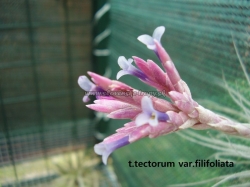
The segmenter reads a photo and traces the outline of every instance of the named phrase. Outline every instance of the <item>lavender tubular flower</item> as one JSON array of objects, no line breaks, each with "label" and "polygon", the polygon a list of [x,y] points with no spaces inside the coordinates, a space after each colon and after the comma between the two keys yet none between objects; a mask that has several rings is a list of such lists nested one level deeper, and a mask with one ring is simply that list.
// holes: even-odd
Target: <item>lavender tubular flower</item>
[{"label": "lavender tubular flower", "polygon": [[187,87],[182,87],[186,85],[183,85],[183,83],[180,83],[181,79],[178,72],[175,67],[170,57],[163,47],[162,46],[160,42],[160,40],[165,30],[165,27],[161,26],[156,28],[153,34],[153,38],[148,35],[142,35],[138,37],[138,40],[145,44],[149,49],[154,50],[154,51],[162,63],[163,66],[166,71],[171,82],[170,86],[168,82],[168,84],[170,87],[174,86],[175,89],[171,88],[172,89],[168,91],[174,90],[181,91],[179,92],[186,90],[188,93]]},{"label": "lavender tubular flower", "polygon": [[155,79],[155,78],[150,69],[148,66],[147,62],[146,62],[142,59],[138,57],[134,56],[133,57],[135,63],[143,73],[147,75],[149,78],[149,79],[153,80],[151,79]]},{"label": "lavender tubular flower", "polygon": [[95,145],[94,148],[95,152],[99,155],[102,155],[102,160],[104,164],[107,164],[107,160],[109,155],[115,150],[119,148],[129,144],[130,142],[128,141],[129,137],[127,136],[125,136],[118,139],[113,139],[105,141],[105,140],[101,143]]},{"label": "lavender tubular flower", "polygon": [[[80,76],[78,80],[78,83],[81,88],[86,91],[90,92],[95,90],[96,86],[96,85],[91,82],[86,76]],[[88,102],[89,100],[88,96],[91,94],[88,94],[83,97],[83,102]]]},{"label": "lavender tubular flower", "polygon": [[162,63],[164,68],[165,68],[165,62],[170,61],[172,61],[170,57],[163,47],[159,41],[155,40],[154,39],[155,49],[156,47],[155,52],[156,54],[159,59]]},{"label": "lavender tubular flower", "polygon": [[106,92],[101,88],[98,86],[97,86],[90,81],[86,76],[80,76],[78,79],[78,83],[80,87],[84,90],[88,92],[83,98],[83,102],[88,102],[89,100],[89,95],[94,95],[98,98],[102,98],[103,96],[107,99],[112,99],[107,92]]},{"label": "lavender tubular flower", "polygon": [[141,107],[143,111],[143,112],[137,116],[135,122],[137,126],[140,126],[148,123],[149,124],[152,126],[157,126],[160,120],[166,122],[169,118],[167,114],[162,112],[160,112],[154,109],[153,106],[152,102],[149,97],[145,96],[144,96],[141,102]]},{"label": "lavender tubular flower", "polygon": [[176,126],[172,125],[168,125],[164,122],[160,122],[157,126],[144,125],[140,126],[136,126],[135,122],[131,122],[126,124],[122,128],[115,130],[118,132],[106,138],[100,143],[95,145],[94,148],[95,152],[99,155],[102,155],[102,159],[104,164],[107,164],[107,160],[109,155],[115,150],[132,143],[141,139],[145,137],[154,138],[155,138],[162,135],[168,134],[173,132],[177,130]]},{"label": "lavender tubular flower", "polygon": [[168,93],[169,91],[173,91],[175,90],[168,76],[156,63],[151,60],[149,60],[146,62],[143,60],[135,56],[133,57],[136,64],[142,72],[148,76],[148,79],[144,81],[143,82],[155,88],[159,91],[165,91],[165,93],[168,97],[169,96]]},{"label": "lavender tubular flower", "polygon": [[127,59],[123,56],[120,56],[118,59],[118,63],[122,70],[120,70],[117,74],[117,79],[118,79],[122,76],[128,74],[133,75],[143,80],[146,80],[147,78],[147,76],[141,71],[132,65],[133,60],[131,59],[125,60]]},{"label": "lavender tubular flower", "polygon": [[156,50],[156,46],[154,40],[155,40],[160,43],[161,38],[164,32],[165,32],[165,27],[163,26],[159,26],[161,27],[157,27],[154,31],[152,37],[148,35],[144,34],[146,35],[142,35],[137,38],[139,41],[146,45],[148,49],[152,50]]},{"label": "lavender tubular flower", "polygon": [[142,35],[137,38],[139,41],[146,45],[148,49],[153,50],[157,56],[162,62],[163,63],[167,61],[171,61],[171,59],[170,57],[162,46],[161,44],[161,40],[162,36],[163,35],[165,31],[165,27],[163,26],[159,26],[161,27],[157,27],[154,31],[152,37],[148,35]]}]

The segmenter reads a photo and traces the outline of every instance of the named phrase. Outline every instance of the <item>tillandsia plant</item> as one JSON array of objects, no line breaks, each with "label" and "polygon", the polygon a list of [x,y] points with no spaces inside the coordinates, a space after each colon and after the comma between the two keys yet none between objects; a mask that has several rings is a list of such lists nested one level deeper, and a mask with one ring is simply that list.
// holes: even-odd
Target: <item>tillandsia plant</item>
[{"label": "tillandsia plant", "polygon": [[[139,41],[146,45],[148,49],[153,50],[159,59],[165,71],[162,70],[156,63],[151,60],[145,61],[137,56],[127,60],[124,56],[118,57],[118,63],[122,70],[118,72],[117,79],[127,74],[132,75],[138,78],[144,83],[153,87],[159,92],[170,98],[171,102],[158,98],[146,93],[137,90],[121,82],[103,77],[92,72],[88,72],[93,82],[92,82],[85,76],[80,76],[78,82],[81,88],[87,92],[83,99],[84,102],[88,101],[89,94],[97,96],[93,104],[85,105],[90,109],[105,113],[109,118],[120,119],[129,119],[132,121],[125,124],[124,127],[117,129],[116,133],[106,138],[100,143],[95,145],[94,149],[97,154],[102,155],[102,159],[105,165],[109,155],[117,149],[127,145],[145,137],[154,138],[184,129],[191,128],[199,130],[209,129],[209,128],[218,130],[228,134],[241,136],[242,137],[250,138],[250,129],[247,125],[235,122],[219,115],[203,107],[193,100],[189,87],[181,78],[172,60],[161,44],[161,38],[166,29],[162,26],[155,29],[152,37],[148,35],[142,35],[138,37]],[[133,60],[137,67],[133,65]]]},{"label": "tillandsia plant", "polygon": [[65,187],[65,186],[70,187],[97,187],[101,186],[104,182],[111,186],[112,184],[108,181],[100,170],[101,169],[98,165],[100,159],[95,156],[97,155],[94,155],[93,150],[86,149],[84,150],[76,151],[65,153],[59,157],[55,157],[53,160],[53,164],[56,171],[59,176],[59,177],[52,181],[51,182],[48,186]]},{"label": "tillandsia plant", "polygon": [[[209,157],[214,159],[222,161],[231,161],[241,168],[239,171],[235,169],[233,173],[222,175],[215,177],[195,182],[182,184],[176,184],[170,186],[174,187],[178,187],[197,186],[210,184],[210,186],[218,186],[222,185],[231,186],[250,186],[250,146],[250,139],[243,139],[237,136],[229,137],[225,134],[219,132],[213,135],[209,133],[209,137],[201,135],[193,131],[186,130],[185,132],[177,133],[180,136],[188,140],[201,146],[208,147],[217,151]],[[247,98],[238,90],[233,88],[229,86],[223,75],[224,83],[216,83],[221,87],[226,89],[234,102],[240,107],[241,111],[236,110],[225,106],[220,106],[219,104],[212,102],[208,100],[200,100],[200,102],[204,103],[211,108],[229,116],[231,116],[235,114],[243,120],[246,121],[249,127],[250,121],[250,104]],[[246,82],[246,89],[250,89],[250,80],[248,74],[247,69],[242,60],[240,56],[237,48],[235,42],[233,42],[241,67],[245,76]]]}]

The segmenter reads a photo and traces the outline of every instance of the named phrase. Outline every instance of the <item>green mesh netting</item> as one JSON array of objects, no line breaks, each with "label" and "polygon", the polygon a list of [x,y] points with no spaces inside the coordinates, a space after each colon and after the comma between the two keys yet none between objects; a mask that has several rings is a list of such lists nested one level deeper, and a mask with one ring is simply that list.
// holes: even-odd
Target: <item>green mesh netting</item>
[{"label": "green mesh netting", "polygon": [[[190,1],[166,1],[162,0],[156,1],[132,0],[124,1],[118,0],[116,1],[111,1],[111,28],[112,34],[110,42],[110,49],[111,53],[110,64],[112,68],[112,78],[116,79],[116,74],[119,70],[117,62],[118,56],[124,56],[128,58],[132,56],[138,56],[144,59],[152,59],[159,62],[155,54],[138,41],[137,37],[142,34],[147,34],[152,35],[154,29],[158,26],[162,25],[166,27],[166,31],[161,41],[173,60],[184,81],[190,86],[194,99],[203,101],[208,100],[223,106],[241,111],[231,98],[227,91],[220,86],[224,84],[222,78],[224,73],[226,81],[231,87],[236,89],[247,98],[250,99],[250,90],[236,54],[233,42],[234,40],[246,68],[250,73],[249,46],[249,23],[250,3],[247,1],[205,1],[198,0]],[[182,168],[178,167],[170,168],[130,168],[127,161],[172,161],[176,162],[181,161],[194,161],[197,159],[208,159],[216,152],[213,150],[186,140],[175,134],[165,136],[155,139],[144,139],[131,145],[125,147],[117,151],[113,154],[114,162],[118,176],[122,181],[123,186],[166,186],[172,184],[198,181],[245,170],[250,165],[237,165],[233,168]],[[130,76],[123,76],[121,80],[136,88],[144,91],[153,89],[146,86],[135,78]],[[125,123],[125,121],[113,120],[110,133],[114,133],[114,130]],[[212,131],[198,132],[203,136],[207,136],[212,138],[216,134]],[[239,115],[231,115],[237,119],[242,120]],[[234,180],[232,184],[237,184],[239,180]],[[212,182],[206,185],[211,186]],[[205,103],[205,107],[209,107]]]},{"label": "green mesh netting", "polygon": [[[92,7],[91,2],[87,0],[83,1],[69,0],[70,1],[44,0],[39,1],[27,0],[14,1],[8,0],[2,0],[0,4],[0,117],[0,186],[33,186],[38,183],[41,183],[54,177],[54,173],[51,169],[52,165],[48,163],[47,159],[52,155],[75,149],[80,148],[93,143],[93,126],[88,119],[90,111],[82,104],[82,92],[77,83],[77,78],[91,68],[91,41],[92,37],[91,32]],[[32,161],[32,159],[40,159],[39,163],[35,162],[25,165],[21,165],[26,161]],[[29,168],[33,164],[36,170]]]}]

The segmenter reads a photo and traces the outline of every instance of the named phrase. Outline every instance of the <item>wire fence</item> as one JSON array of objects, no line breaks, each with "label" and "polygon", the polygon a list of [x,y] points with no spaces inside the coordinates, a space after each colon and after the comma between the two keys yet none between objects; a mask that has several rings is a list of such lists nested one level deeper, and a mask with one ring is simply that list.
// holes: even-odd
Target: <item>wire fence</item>
[{"label": "wire fence", "polygon": [[[92,2],[88,0],[83,1],[71,0],[36,1],[30,0],[13,1],[5,0],[0,2],[0,49],[1,53],[0,74],[0,171],[0,184],[3,186],[31,186],[52,180],[57,176],[50,161],[53,156],[66,151],[73,151],[79,149],[85,149],[94,143],[94,138],[93,134],[94,130],[93,122],[89,119],[90,113],[82,103],[82,92],[77,83],[78,76],[82,75],[91,69],[91,46],[92,32],[91,28],[92,12]],[[31,167],[32,163],[34,166],[33,170]]]}]

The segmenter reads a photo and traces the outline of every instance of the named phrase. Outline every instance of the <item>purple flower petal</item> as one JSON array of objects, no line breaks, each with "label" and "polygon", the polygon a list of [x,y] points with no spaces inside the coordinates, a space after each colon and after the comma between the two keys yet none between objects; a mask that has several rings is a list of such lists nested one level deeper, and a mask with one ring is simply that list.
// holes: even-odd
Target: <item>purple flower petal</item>
[{"label": "purple flower petal", "polygon": [[85,102],[87,102],[91,99],[89,99],[89,94],[85,94],[87,95],[84,95],[83,100],[82,98],[83,102],[87,103]]},{"label": "purple flower petal", "polygon": [[117,80],[121,78],[120,77],[124,76],[122,75],[131,74],[129,72],[124,70],[120,70],[117,74],[117,78],[116,76]]},{"label": "purple flower petal", "polygon": [[105,152],[106,149],[104,144],[102,143],[98,144],[97,143],[94,147],[94,150],[96,154],[100,155],[104,154],[102,153]]},{"label": "purple flower petal", "polygon": [[107,161],[109,156],[112,152],[113,151],[108,151],[104,152],[104,154],[102,156],[102,160],[105,165],[107,165]]},{"label": "purple flower petal", "polygon": [[141,101],[141,103],[142,113],[141,113],[137,116],[135,121],[136,125],[136,126],[140,126],[148,123],[149,125],[153,126],[157,126],[159,122],[160,121],[164,121],[165,123],[168,119],[169,121],[169,116],[165,113],[164,112],[160,112],[154,109],[151,99],[147,96],[144,96]]},{"label": "purple flower petal", "polygon": [[99,155],[102,155],[102,160],[105,165],[107,164],[107,160],[109,155],[115,150],[131,143],[129,141],[129,136],[124,136],[126,137],[123,137],[119,139],[114,139],[114,141],[110,142],[105,142],[105,141],[95,145],[94,148],[95,153]]},{"label": "purple flower petal", "polygon": [[147,77],[143,72],[132,65],[133,59],[129,58],[131,59],[125,60],[127,59],[123,56],[121,56],[118,58],[118,62],[119,66],[123,69],[121,70],[117,73],[117,79],[118,79],[122,76],[128,74],[134,75],[135,76],[143,80],[146,80],[147,78]]},{"label": "purple flower petal", "polygon": [[152,37],[148,35],[142,35],[137,38],[137,39],[148,47],[148,49],[156,51],[154,50],[156,50],[156,46],[154,40],[156,40],[160,43],[161,38],[164,32],[165,32],[165,27],[163,26],[159,26],[161,27],[157,27],[154,31]]},{"label": "purple flower petal", "polygon": [[80,87],[84,90],[88,92],[83,98],[83,102],[88,102],[89,100],[89,96],[91,93],[91,91],[94,91],[96,87],[96,85],[89,80],[86,76],[80,76],[78,79],[78,83]]},{"label": "purple flower petal", "polygon": [[142,113],[139,114],[136,118],[135,122],[137,126],[140,126],[145,124],[148,123],[153,126],[156,126],[158,123],[157,112],[153,107],[152,101],[151,100],[148,96],[144,96],[141,101]]},{"label": "purple flower petal", "polygon": [[121,68],[122,69],[127,70],[132,63],[133,62],[132,58],[131,60],[129,59],[127,60],[124,56],[120,56],[118,59],[118,63]]},{"label": "purple flower petal", "polygon": [[155,116],[150,118],[148,122],[149,124],[149,125],[153,126],[157,126],[158,124],[158,118],[156,114],[155,115]]},{"label": "purple flower petal", "polygon": [[86,76],[80,76],[78,79],[78,83],[81,88],[86,91],[91,91],[92,88],[95,87],[95,83],[94,85]]},{"label": "purple flower petal", "polygon": [[144,44],[149,48],[151,49],[154,45],[155,45],[152,37],[148,35],[142,35],[137,38],[137,39]]},{"label": "purple flower petal", "polygon": [[129,58],[128,61],[129,64],[132,64],[133,60],[132,58]]},{"label": "purple flower petal", "polygon": [[154,110],[152,102],[150,98],[146,96],[144,96],[141,101],[141,106],[143,111],[144,111],[149,115],[151,116],[152,112],[156,111]]},{"label": "purple flower petal", "polygon": [[153,38],[155,39],[160,43],[161,38],[163,34],[165,31],[165,27],[164,26],[160,26],[156,28],[153,33]]},{"label": "purple flower petal", "polygon": [[148,122],[150,118],[150,116],[149,115],[144,113],[141,113],[136,117],[135,124],[136,122],[136,126],[141,126],[147,123],[148,123]]}]

